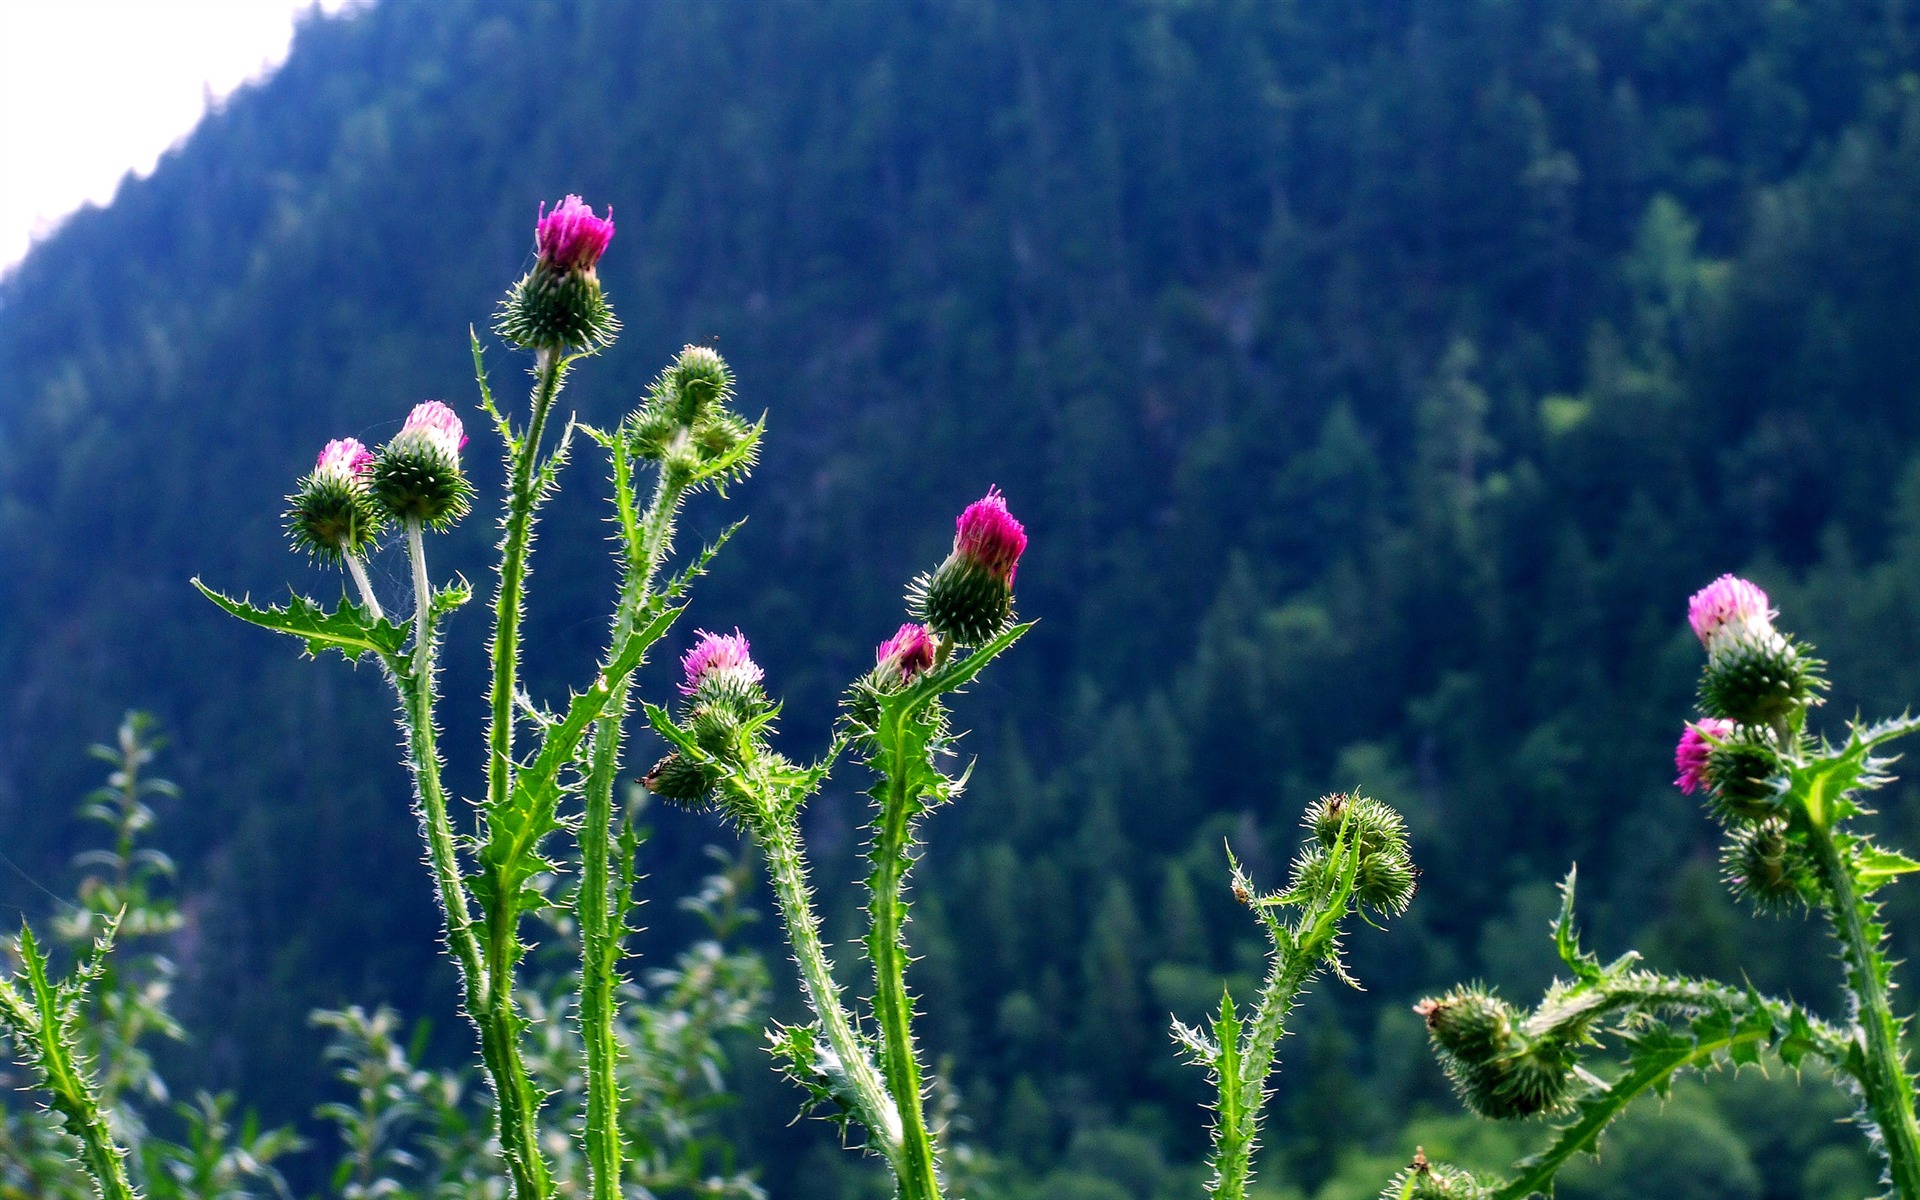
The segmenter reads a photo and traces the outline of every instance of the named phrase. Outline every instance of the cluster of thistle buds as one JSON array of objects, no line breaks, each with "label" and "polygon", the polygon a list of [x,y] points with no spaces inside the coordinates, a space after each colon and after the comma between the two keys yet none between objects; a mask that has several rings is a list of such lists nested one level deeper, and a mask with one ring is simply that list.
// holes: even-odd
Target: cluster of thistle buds
[{"label": "cluster of thistle buds", "polygon": [[[977,645],[1003,633],[1013,622],[1013,580],[1028,539],[1022,524],[1013,517],[997,487],[958,516],[952,552],[936,570],[914,581],[908,599],[921,621],[903,624],[876,649],[874,667],[851,686],[845,705],[856,736],[869,732],[878,715],[880,697],[907,687],[948,659],[956,646]],[[747,638],[737,630],[731,634],[697,633],[698,641],[684,658],[679,721],[708,762],[697,762],[676,750],[659,761],[640,782],[660,797],[690,806],[713,801],[721,769],[739,768],[755,757],[770,756],[763,739],[774,710],[762,687],[765,672],[752,660]]]},{"label": "cluster of thistle buds", "polygon": [[1564,1108],[1574,1080],[1580,1031],[1563,1025],[1536,1036],[1528,1033],[1519,1014],[1507,1002],[1477,986],[1457,987],[1440,997],[1423,999],[1414,1009],[1425,1021],[1439,1060],[1464,1102],[1478,1115],[1492,1119],[1520,1119]]},{"label": "cluster of thistle buds", "polygon": [[1397,916],[1405,912],[1417,889],[1418,871],[1411,858],[1404,820],[1392,807],[1357,793],[1330,793],[1308,808],[1302,822],[1313,835],[1297,856],[1293,866],[1292,890],[1302,894],[1326,888],[1329,872],[1339,868],[1333,853],[1337,845],[1356,846],[1359,854],[1354,868],[1353,895],[1364,907],[1384,916]]},{"label": "cluster of thistle buds", "polygon": [[1790,906],[1810,898],[1811,873],[1793,839],[1786,810],[1783,756],[1795,755],[1808,711],[1825,685],[1819,674],[1820,663],[1795,639],[1776,630],[1768,596],[1753,583],[1725,574],[1694,595],[1689,606],[1689,620],[1708,656],[1699,691],[1703,717],[1686,725],[1675,751],[1676,784],[1685,794],[1701,794],[1729,835],[1723,858],[1733,890],[1763,908]]},{"label": "cluster of thistle buds", "polygon": [[298,482],[285,516],[291,542],[323,564],[345,563],[361,587],[364,599],[378,612],[362,568],[362,560],[384,531],[394,526],[445,530],[467,513],[473,490],[461,468],[460,453],[466,442],[461,419],[443,402],[431,400],[415,405],[399,432],[376,452],[352,438],[331,440],[319,455],[314,470]]}]

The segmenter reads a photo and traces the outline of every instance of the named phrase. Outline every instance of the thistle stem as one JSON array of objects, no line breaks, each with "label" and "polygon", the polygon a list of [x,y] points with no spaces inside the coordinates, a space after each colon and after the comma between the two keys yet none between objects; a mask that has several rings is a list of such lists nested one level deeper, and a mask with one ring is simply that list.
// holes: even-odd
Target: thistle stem
[{"label": "thistle stem", "polygon": [[[619,1092],[616,1071],[620,1046],[613,1034],[616,974],[623,949],[619,935],[626,898],[612,894],[609,861],[614,838],[612,793],[619,770],[623,723],[630,707],[631,673],[618,677],[604,711],[595,721],[585,796],[585,820],[580,832],[582,875],[576,906],[582,934],[581,1021],[586,1063],[587,1107],[585,1138],[590,1167],[592,1200],[619,1200],[623,1150],[618,1123]],[[627,550],[627,572],[608,654],[609,670],[621,657],[622,647],[634,636],[670,539],[674,517],[684,489],[670,483],[663,469],[647,512]],[[614,457],[616,503],[622,507],[622,523],[631,529],[631,466],[624,444],[616,443]]]},{"label": "thistle stem", "polygon": [[1903,1200],[1920,1197],[1920,1125],[1916,1121],[1914,1083],[1904,1068],[1899,1043],[1899,1024],[1892,1011],[1886,974],[1888,966],[1878,947],[1881,936],[1868,934],[1869,902],[1856,893],[1854,876],[1830,829],[1818,821],[1809,822],[1808,839],[1826,889],[1830,919],[1841,942],[1848,988],[1856,1002],[1859,1058],[1855,1072],[1865,1096],[1867,1108],[1879,1130],[1895,1194]]},{"label": "thistle stem", "polygon": [[347,550],[343,556],[348,570],[355,583],[363,602],[375,622],[386,619],[384,613],[373,591],[363,563],[357,554]]},{"label": "thistle stem", "polygon": [[774,802],[770,789],[753,797],[755,831],[763,847],[781,914],[808,999],[851,1088],[854,1111],[900,1180],[907,1177],[900,1116],[896,1107],[851,1026],[820,939],[818,917],[812,908],[803,857],[791,819],[771,810]]},{"label": "thistle stem", "polygon": [[[872,859],[874,866],[869,904],[873,925],[869,944],[875,978],[874,1012],[882,1034],[882,1066],[900,1118],[901,1144],[899,1183],[901,1200],[937,1200],[940,1194],[934,1151],[924,1118],[921,1072],[911,1028],[912,1007],[905,984],[906,957],[903,936],[905,908],[902,898],[903,878],[909,865],[910,819],[919,806],[905,770],[895,770],[888,775]],[[888,720],[882,734],[893,746],[889,758],[898,765],[902,757],[900,716]]]},{"label": "thistle stem", "polygon": [[431,598],[425,557],[422,523],[417,518],[406,521],[406,527],[414,595],[414,667],[417,674],[425,676],[428,648]]}]

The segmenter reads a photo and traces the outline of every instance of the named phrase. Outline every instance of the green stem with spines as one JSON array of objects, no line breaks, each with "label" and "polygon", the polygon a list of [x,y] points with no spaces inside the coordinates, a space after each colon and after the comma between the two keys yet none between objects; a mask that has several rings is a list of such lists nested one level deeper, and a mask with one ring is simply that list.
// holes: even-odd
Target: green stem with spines
[{"label": "green stem with spines", "polygon": [[1591,1131],[1583,1136],[1565,1138],[1523,1166],[1519,1174],[1497,1187],[1487,1200],[1525,1200],[1543,1194],[1551,1195],[1554,1176],[1575,1154],[1590,1149],[1606,1126],[1633,1100],[1664,1083],[1681,1070],[1709,1065],[1716,1054],[1743,1044],[1764,1042],[1771,1034],[1765,1030],[1734,1030],[1723,1037],[1696,1041],[1691,1049],[1667,1063],[1662,1063],[1616,1082],[1608,1088],[1605,1112],[1593,1115]]},{"label": "green stem with spines", "polygon": [[776,809],[778,793],[761,779],[746,788],[752,814],[754,830],[766,856],[769,874],[807,997],[852,1089],[855,1113],[899,1179],[906,1177],[901,1122],[897,1107],[854,1032],[821,942],[818,917],[812,906],[803,854],[791,816]]},{"label": "green stem with spines", "polygon": [[[581,1022],[586,1065],[587,1107],[585,1133],[593,1200],[618,1200],[624,1149],[619,1128],[618,1043],[614,1033],[616,971],[621,954],[622,897],[612,892],[609,859],[614,836],[612,795],[619,768],[622,727],[630,705],[631,671],[619,675],[604,709],[594,722],[589,768],[585,784],[585,818],[580,833],[582,876],[575,904],[582,934]],[[632,509],[631,463],[625,438],[615,435],[612,448],[616,505],[624,536],[626,573],[608,655],[608,672],[620,661],[622,648],[636,635],[655,577],[670,544],[674,517],[684,490],[663,466],[646,516],[636,522]]]},{"label": "green stem with spines", "polygon": [[504,1021],[472,918],[441,777],[433,708],[435,667],[429,605],[424,631],[423,670],[416,670],[404,660],[387,662],[402,695],[411,762],[432,875],[447,927],[448,940],[461,974],[468,1016],[480,1037],[482,1057],[499,1106],[501,1143],[519,1200],[541,1200],[551,1193],[550,1177],[538,1148],[531,1080],[524,1063],[509,999]]},{"label": "green stem with spines", "polygon": [[89,1076],[74,1062],[74,1031],[69,1026],[71,1011],[64,1012],[60,997],[46,974],[46,961],[34,941],[30,929],[22,929],[21,955],[27,974],[28,995],[23,996],[7,981],[0,978],[0,1023],[19,1044],[19,1049],[42,1071],[42,1084],[50,1094],[50,1107],[59,1114],[66,1129],[81,1143],[81,1162],[104,1200],[140,1200],[125,1170],[125,1152],[115,1143]]},{"label": "green stem with spines", "polygon": [[1847,969],[1847,986],[1856,1004],[1856,1019],[1861,1039],[1852,1071],[1862,1090],[1867,1108],[1879,1131],[1890,1179],[1900,1200],[1920,1199],[1920,1126],[1916,1122],[1914,1082],[1904,1068],[1899,1042],[1899,1022],[1893,1015],[1886,976],[1888,965],[1878,949],[1885,932],[1876,924],[1869,933],[1870,901],[1857,893],[1852,868],[1842,853],[1833,831],[1822,822],[1808,821],[1807,838],[1825,889],[1829,916],[1842,947],[1842,960]]},{"label": "green stem with spines", "polygon": [[905,758],[920,751],[909,745],[904,726],[910,713],[887,707],[876,734],[893,769],[886,774],[880,793],[881,809],[871,861],[869,909],[872,923],[868,944],[875,977],[874,1012],[882,1037],[882,1067],[900,1119],[902,1145],[898,1173],[901,1200],[937,1200],[940,1194],[934,1147],[925,1122],[921,1070],[911,1031],[912,1006],[905,984],[906,955],[903,932],[906,907],[901,892],[908,867],[912,818],[924,809]]}]

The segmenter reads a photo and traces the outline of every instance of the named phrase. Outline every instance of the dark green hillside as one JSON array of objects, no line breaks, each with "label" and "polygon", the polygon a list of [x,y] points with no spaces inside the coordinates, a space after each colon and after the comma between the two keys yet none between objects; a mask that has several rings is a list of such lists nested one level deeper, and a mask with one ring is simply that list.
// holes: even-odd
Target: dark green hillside
[{"label": "dark green hillside", "polygon": [[[1224,893],[1223,835],[1274,878],[1312,796],[1360,782],[1409,812],[1426,878],[1410,918],[1354,948],[1367,994],[1331,996],[1283,1050],[1282,1094],[1269,1177],[1312,1191],[1350,1154],[1405,1151],[1396,1132],[1418,1104],[1453,1110],[1403,1011],[1417,993],[1474,974],[1526,988],[1544,972],[1544,886],[1578,858],[1595,942],[1828,1000],[1834,971],[1718,898],[1710,826],[1667,783],[1695,666],[1684,597],[1722,570],[1751,570],[1857,690],[1831,699],[1835,715],[1920,701],[1920,11],[1898,0],[1379,0],[1363,4],[1241,1],[389,2],[304,26],[285,69],[230,101],[153,175],[67,224],[0,285],[0,843],[0,900],[34,911],[69,850],[68,800],[93,782],[81,752],[128,703],[163,715],[190,802],[165,817],[194,894],[188,989],[212,1068],[281,1117],[304,1113],[320,1085],[304,1011],[348,999],[438,1013],[450,1002],[382,688],[372,673],[302,664],[193,596],[191,574],[265,594],[312,576],[282,548],[280,498],[328,436],[384,437],[417,398],[473,403],[464,338],[528,259],[535,204],[573,190],[614,206],[620,232],[600,270],[626,331],[571,394],[590,420],[614,417],[683,341],[716,339],[770,425],[766,465],[737,498],[754,516],[699,599],[696,621],[751,634],[799,746],[820,738],[833,696],[896,623],[900,585],[943,553],[953,512],[997,482],[1033,535],[1020,606],[1043,625],[965,709],[982,763],[966,803],[935,820],[914,933],[935,1054],[951,1053],[970,1137],[1027,1172],[1117,1173],[1140,1200],[1201,1147],[1197,1081],[1175,1066],[1163,1025],[1250,966],[1256,934]],[[551,692],[579,679],[612,581],[600,544],[598,470],[583,456],[538,545],[529,684]],[[746,1056],[744,1125],[788,1161],[829,1162],[822,1129],[778,1132],[796,1101]],[[654,867],[663,896],[694,872],[709,826],[663,813]],[[823,880],[853,878],[850,787],[816,814]],[[469,619],[446,690],[478,717],[478,620]],[[477,578],[493,528],[485,507],[444,550]],[[770,1172],[777,1196],[826,1195],[839,1175]],[[1746,1091],[1697,1101],[1716,1131],[1723,1111],[1790,1101]],[[1887,821],[1920,833],[1920,792],[1887,793]],[[521,365],[494,349],[497,386]],[[1920,906],[1894,892],[1913,938]]]}]

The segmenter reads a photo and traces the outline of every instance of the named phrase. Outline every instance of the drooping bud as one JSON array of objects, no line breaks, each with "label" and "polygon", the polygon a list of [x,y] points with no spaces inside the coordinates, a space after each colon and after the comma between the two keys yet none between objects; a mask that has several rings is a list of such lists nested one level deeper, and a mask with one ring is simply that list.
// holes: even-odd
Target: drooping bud
[{"label": "drooping bud", "polygon": [[894,635],[879,645],[876,654],[875,682],[883,688],[903,687],[933,667],[935,659],[934,645],[926,628],[920,624],[908,623],[902,625]]},{"label": "drooping bud", "polygon": [[460,467],[459,454],[467,440],[459,417],[445,404],[436,400],[415,405],[402,428],[377,454],[370,470],[370,493],[385,511],[399,521],[415,521],[440,531],[450,526],[468,512],[473,489]]},{"label": "drooping bud", "polygon": [[1709,718],[1687,724],[1676,747],[1675,756],[1677,774],[1675,785],[1685,794],[1691,795],[1701,788],[1709,786],[1707,776],[1708,761],[1715,745],[1731,737],[1735,729],[1734,722],[1721,718]]},{"label": "drooping bud", "polygon": [[988,640],[1003,630],[1012,619],[1012,590],[1018,562],[1028,543],[1023,525],[1011,515],[998,488],[991,488],[984,498],[967,507],[957,521],[953,550],[932,576],[917,580],[909,598],[931,631],[956,643],[974,645]]},{"label": "drooping bud", "polygon": [[700,807],[710,798],[715,782],[707,768],[675,752],[660,759],[640,781],[648,790],[666,800],[688,807]]},{"label": "drooping bud", "polygon": [[548,214],[543,203],[536,227],[536,260],[532,269],[510,289],[497,314],[496,331],[525,348],[559,352],[568,348],[597,349],[611,343],[619,328],[597,278],[596,265],[615,233],[610,207],[606,218],[597,217],[578,195],[569,195]]},{"label": "drooping bud", "polygon": [[1716,816],[1728,823],[1759,821],[1778,814],[1782,807],[1782,785],[1778,780],[1780,765],[1778,756],[1766,745],[1753,741],[1733,740],[1713,748],[1706,766],[1706,778],[1709,783],[1711,803]]},{"label": "drooping bud", "polygon": [[698,642],[682,659],[685,680],[679,690],[698,706],[702,704],[730,709],[745,706],[757,707],[764,699],[760,688],[765,672],[752,660],[748,640],[737,629],[730,636],[697,630]]},{"label": "drooping bud", "polygon": [[1689,605],[1689,622],[1704,647],[1711,654],[1724,637],[1762,636],[1772,632],[1770,602],[1764,591],[1748,581],[1726,573],[1692,596]]},{"label": "drooping bud", "polygon": [[359,441],[351,438],[330,441],[319,455],[314,470],[299,483],[285,514],[289,536],[296,548],[306,550],[315,560],[332,564],[346,555],[363,553],[384,525],[384,514],[374,502],[369,490],[369,476],[374,457]]},{"label": "drooping bud", "polygon": [[1785,820],[1775,817],[1755,825],[1732,829],[1721,858],[1726,882],[1736,897],[1748,900],[1763,912],[1785,912],[1806,903],[1816,890],[1804,850],[1792,843]]}]

